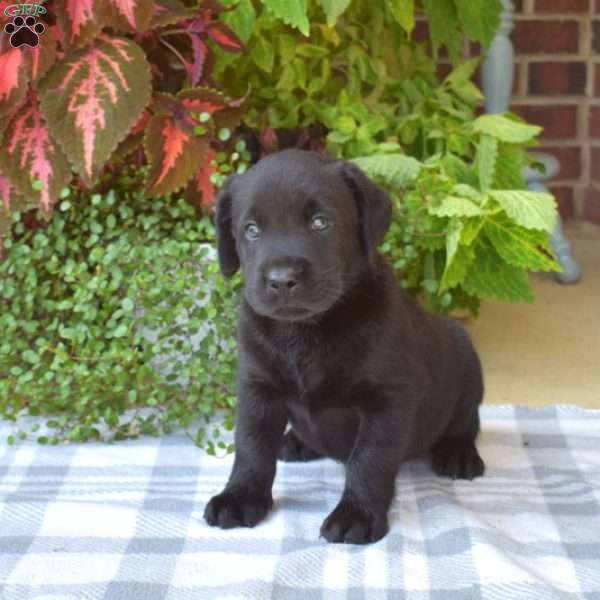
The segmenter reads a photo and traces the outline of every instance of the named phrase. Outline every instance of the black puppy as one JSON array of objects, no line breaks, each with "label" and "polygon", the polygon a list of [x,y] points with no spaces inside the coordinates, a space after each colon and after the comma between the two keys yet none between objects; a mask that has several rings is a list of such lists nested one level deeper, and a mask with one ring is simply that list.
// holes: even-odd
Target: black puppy
[{"label": "black puppy", "polygon": [[484,465],[474,443],[479,430],[478,407],[484,395],[480,362],[466,332],[454,321],[428,314],[398,286],[392,271],[376,250],[391,222],[391,204],[387,195],[352,164],[303,151],[289,150],[268,156],[243,175],[233,177],[219,196],[216,217],[219,259],[223,273],[230,277],[242,265],[246,287],[239,317],[238,400],[234,467],[224,491],[211,499],[204,512],[207,523],[222,527],[253,526],[264,518],[272,506],[272,490],[277,458],[288,461],[305,461],[327,456],[345,463],[346,483],[340,502],[323,523],[320,534],[330,542],[367,543],[381,539],[388,531],[387,513],[394,493],[396,476],[403,461],[430,448],[436,474],[469,480],[484,473]]}]

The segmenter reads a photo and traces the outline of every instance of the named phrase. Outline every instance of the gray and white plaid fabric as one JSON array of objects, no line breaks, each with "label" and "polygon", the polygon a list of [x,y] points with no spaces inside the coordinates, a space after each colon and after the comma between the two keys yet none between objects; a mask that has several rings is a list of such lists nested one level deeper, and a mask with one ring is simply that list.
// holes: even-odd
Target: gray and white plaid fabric
[{"label": "gray and white plaid fabric", "polygon": [[[370,547],[329,545],[317,536],[321,522],[336,504],[343,488],[343,467],[328,459],[304,464],[279,464],[274,489],[275,508],[266,521],[252,529],[220,530],[206,526],[201,516],[207,499],[222,489],[231,468],[231,458],[211,458],[193,446],[183,433],[110,445],[90,444],[46,448],[33,443],[0,447],[0,596],[3,600],[130,599],[283,599],[412,599],[600,600],[600,412],[567,407],[541,409],[483,406],[480,449],[487,466],[486,476],[473,482],[443,480],[433,475],[426,457],[404,465],[397,480],[397,496],[390,514],[391,530],[388,536]],[[3,438],[9,431],[4,423],[0,429]]]}]

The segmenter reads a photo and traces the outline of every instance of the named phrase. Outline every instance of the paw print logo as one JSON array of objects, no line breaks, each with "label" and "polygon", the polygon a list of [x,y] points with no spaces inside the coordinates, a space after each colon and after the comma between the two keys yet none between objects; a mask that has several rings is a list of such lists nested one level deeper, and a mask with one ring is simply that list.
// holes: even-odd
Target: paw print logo
[{"label": "paw print logo", "polygon": [[38,46],[39,42],[39,36],[44,33],[45,27],[43,23],[37,21],[34,17],[30,15],[25,18],[21,16],[17,16],[13,18],[12,22],[7,23],[4,27],[4,32],[10,36],[10,43],[13,48],[17,48],[26,45],[34,48]]}]

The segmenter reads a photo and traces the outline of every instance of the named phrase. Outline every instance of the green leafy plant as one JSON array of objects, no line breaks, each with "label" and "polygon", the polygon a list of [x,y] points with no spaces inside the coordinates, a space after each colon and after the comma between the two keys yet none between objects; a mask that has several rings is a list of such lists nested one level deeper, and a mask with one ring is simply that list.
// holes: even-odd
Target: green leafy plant
[{"label": "green leafy plant", "polygon": [[473,146],[471,160],[446,150],[423,162],[393,151],[393,144],[381,144],[381,153],[353,159],[362,169],[389,189],[394,201],[394,216],[390,230],[381,248],[397,271],[402,285],[415,295],[421,296],[431,310],[442,313],[462,308],[477,313],[482,298],[513,302],[534,300],[528,277],[528,271],[560,271],[549,242],[557,214],[553,196],[505,186],[514,183],[504,172],[504,156],[523,150],[513,144],[529,142],[538,132],[537,128],[500,115],[480,117],[465,125],[462,134]]},{"label": "green leafy plant", "polygon": [[[234,392],[235,345],[234,336],[239,280],[223,281],[214,258],[214,231],[207,217],[200,218],[187,201],[170,199],[147,200],[138,192],[126,196],[113,193],[88,197],[64,190],[47,227],[35,227],[44,219],[40,208],[23,216],[15,212],[9,238],[5,242],[6,256],[0,267],[0,416],[16,422],[15,432],[9,441],[33,435],[43,444],[95,439],[118,440],[144,433],[155,435],[179,427],[189,428],[200,417],[211,418],[217,409],[227,409],[224,426],[231,427]],[[220,428],[197,427],[188,435],[212,452],[228,449],[218,438]],[[51,414],[47,430],[24,430],[20,416]]]}]

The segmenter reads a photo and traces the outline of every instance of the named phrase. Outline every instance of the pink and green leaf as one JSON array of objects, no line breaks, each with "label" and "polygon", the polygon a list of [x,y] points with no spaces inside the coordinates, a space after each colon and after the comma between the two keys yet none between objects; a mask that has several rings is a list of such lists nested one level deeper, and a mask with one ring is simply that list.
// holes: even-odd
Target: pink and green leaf
[{"label": "pink and green leaf", "polygon": [[115,37],[109,38],[101,37],[88,46],[72,52],[64,59],[55,65],[40,85],[41,109],[50,127],[53,137],[57,139],[74,169],[86,183],[91,184],[98,171],[138,119],[150,98],[150,68],[140,47],[131,40]]},{"label": "pink and green leaf", "polygon": [[0,168],[19,193],[28,201],[34,201],[49,213],[61,190],[71,177],[71,172],[65,156],[52,136],[48,126],[40,110],[36,94],[31,91],[25,103],[12,118],[4,134],[0,148]]},{"label": "pink and green leaf", "polygon": [[152,28],[162,27],[173,24],[190,17],[192,12],[179,0],[155,0],[151,25]]},{"label": "pink and green leaf", "polygon": [[85,44],[94,38],[101,30],[102,24],[97,17],[97,10],[99,3],[95,0],[56,0],[54,6],[54,10],[60,25],[60,29],[65,32],[65,40],[67,44],[78,46]]},{"label": "pink and green leaf", "polygon": [[29,81],[30,63],[29,54],[18,48],[11,48],[0,54],[0,132],[4,127],[8,119],[25,97]]},{"label": "pink and green leaf", "polygon": [[198,165],[204,158],[209,149],[209,136],[196,136],[192,127],[171,115],[156,114],[150,121],[146,131],[145,144],[146,155],[151,168],[146,181],[146,193],[151,196],[168,194],[178,190],[188,182],[194,175]]},{"label": "pink and green leaf", "polygon": [[7,213],[19,198],[16,188],[9,179],[0,172],[0,210],[5,210]]},{"label": "pink and green leaf", "polygon": [[35,81],[40,80],[49,70],[53,65],[57,59],[57,43],[55,31],[56,28],[47,27],[43,37],[43,42],[36,47],[29,50],[31,65],[31,79]]},{"label": "pink and green leaf", "polygon": [[109,25],[119,31],[128,32],[132,31],[143,32],[147,30],[150,24],[153,14],[154,0],[104,0],[104,2],[99,4],[98,17],[101,21],[103,26]]}]

